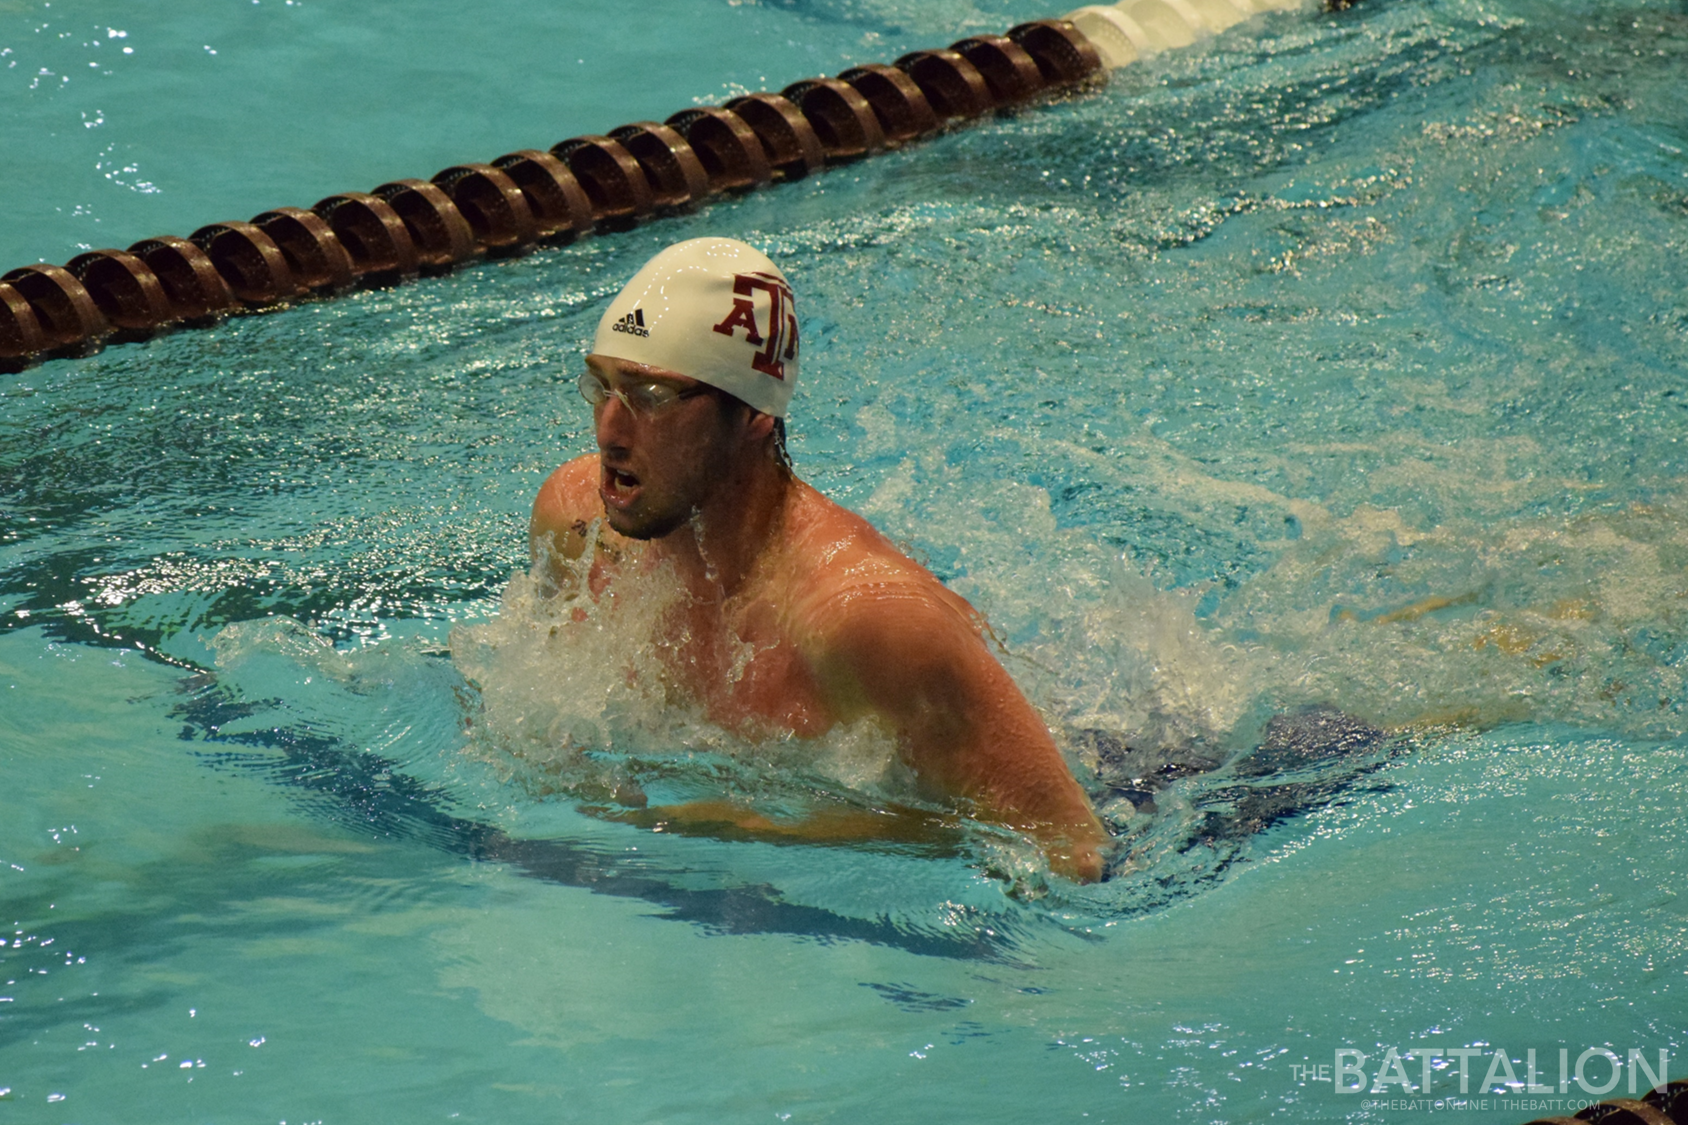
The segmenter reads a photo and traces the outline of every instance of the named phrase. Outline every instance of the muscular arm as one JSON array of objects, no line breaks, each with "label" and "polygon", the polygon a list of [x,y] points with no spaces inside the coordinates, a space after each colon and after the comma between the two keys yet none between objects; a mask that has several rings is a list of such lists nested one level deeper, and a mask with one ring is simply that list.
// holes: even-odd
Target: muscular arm
[{"label": "muscular arm", "polygon": [[975,801],[983,815],[1031,834],[1042,846],[1054,870],[1085,882],[1101,878],[1100,848],[1108,838],[1038,715],[985,645],[968,614],[951,595],[914,585],[857,593],[836,611],[815,663],[826,692],[843,717],[875,713],[896,729],[906,761],[929,790]]}]

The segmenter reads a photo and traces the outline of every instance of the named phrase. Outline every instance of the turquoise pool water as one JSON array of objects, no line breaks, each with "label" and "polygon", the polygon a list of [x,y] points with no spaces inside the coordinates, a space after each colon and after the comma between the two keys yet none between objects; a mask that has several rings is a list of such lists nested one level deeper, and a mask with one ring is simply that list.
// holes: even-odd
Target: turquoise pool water
[{"label": "turquoise pool water", "polygon": [[[1524,1122],[1539,1114],[1527,1091],[1477,1097],[1495,1050],[1557,1091],[1559,1050],[1677,1055],[1683,1048],[1688,496],[1683,483],[1688,394],[1688,113],[1681,101],[1688,13],[1679,3],[1373,0],[1339,18],[1279,13],[1119,73],[1108,90],[618,236],[0,378],[0,1102],[15,1121],[1396,1121],[1423,1114],[1400,1081],[1342,1094],[1329,1079],[1339,1050],[1364,1051],[1370,1081],[1389,1050],[1478,1048],[1459,1121]],[[781,260],[801,295],[808,352],[791,425],[799,471],[918,553],[992,618],[1012,669],[1073,755],[1124,838],[1114,880],[1090,889],[1051,883],[1015,841],[978,829],[949,851],[792,847],[654,834],[581,813],[565,793],[579,768],[546,755],[560,731],[596,746],[594,767],[686,792],[733,791],[773,805],[882,797],[873,745],[748,748],[591,677],[592,655],[629,656],[625,637],[548,655],[526,640],[525,508],[547,470],[591,441],[567,382],[604,298],[660,244],[705,233],[745,236]],[[0,4],[2,260],[52,259],[526,147],[1049,14],[1025,4],[753,3],[382,8],[280,0],[154,6]],[[1267,724],[1310,705],[1332,705],[1387,733],[1339,756],[1295,756]],[[1183,777],[1103,790],[1096,753],[1118,745]],[[1434,1062],[1431,1096],[1459,1095],[1458,1061]]]}]

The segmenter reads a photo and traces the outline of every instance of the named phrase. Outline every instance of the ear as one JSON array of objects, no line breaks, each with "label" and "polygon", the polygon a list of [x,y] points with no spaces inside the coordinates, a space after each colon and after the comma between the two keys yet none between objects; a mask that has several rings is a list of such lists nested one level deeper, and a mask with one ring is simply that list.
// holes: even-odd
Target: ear
[{"label": "ear", "polygon": [[752,410],[747,421],[744,433],[747,444],[758,445],[763,443],[770,439],[773,433],[776,420],[772,415]]}]

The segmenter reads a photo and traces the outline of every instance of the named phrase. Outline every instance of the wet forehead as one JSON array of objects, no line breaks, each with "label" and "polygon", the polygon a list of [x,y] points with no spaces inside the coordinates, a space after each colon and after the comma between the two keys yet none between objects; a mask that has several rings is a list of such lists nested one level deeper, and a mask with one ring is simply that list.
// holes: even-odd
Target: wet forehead
[{"label": "wet forehead", "polygon": [[681,390],[700,385],[699,381],[674,371],[658,366],[638,363],[597,353],[587,354],[586,364],[589,369],[606,380],[614,383],[638,381],[665,383]]}]

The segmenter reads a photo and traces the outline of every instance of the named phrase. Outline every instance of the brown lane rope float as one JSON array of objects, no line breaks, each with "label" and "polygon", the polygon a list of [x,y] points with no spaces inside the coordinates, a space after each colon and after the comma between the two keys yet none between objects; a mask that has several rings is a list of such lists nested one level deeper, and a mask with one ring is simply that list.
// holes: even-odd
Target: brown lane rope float
[{"label": "brown lane rope float", "polygon": [[185,239],[159,235],[120,250],[91,250],[62,265],[28,265],[0,276],[0,371],[17,371],[45,358],[91,356],[107,344],[141,340],[176,328],[214,325],[232,314],[271,311],[361,288],[385,287],[592,234],[622,230],[722,194],[752,191],[907,145],[972,119],[1105,82],[1108,68],[1092,41],[1069,20],[1024,22],[1001,36],[971,36],[944,50],[914,52],[889,65],[869,64],[792,84],[780,92],[740,96],[719,107],[689,108],[660,122],[644,121],[479,163],[456,164],[427,180],[407,179],[329,196],[310,208],[276,207],[249,220],[210,224]]}]

